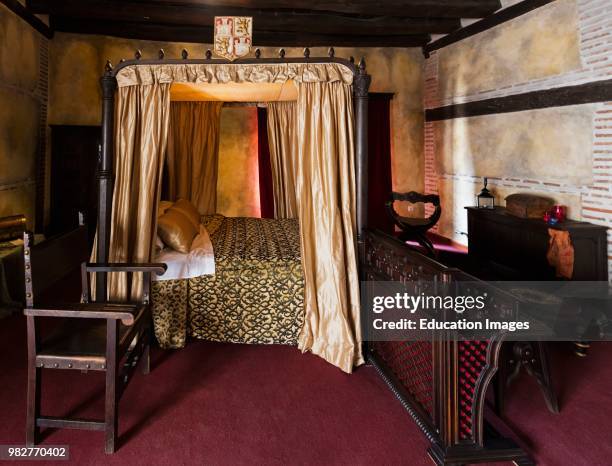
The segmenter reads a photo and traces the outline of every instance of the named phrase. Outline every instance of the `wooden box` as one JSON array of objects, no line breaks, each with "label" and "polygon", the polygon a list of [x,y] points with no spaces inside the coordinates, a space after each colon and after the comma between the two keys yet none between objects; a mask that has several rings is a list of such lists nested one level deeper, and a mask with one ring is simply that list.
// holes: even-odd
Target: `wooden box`
[{"label": "wooden box", "polygon": [[542,218],[545,212],[555,204],[554,200],[546,197],[529,194],[524,194],[520,193],[510,195],[505,198],[506,202],[506,208],[509,213],[518,217],[525,218]]}]

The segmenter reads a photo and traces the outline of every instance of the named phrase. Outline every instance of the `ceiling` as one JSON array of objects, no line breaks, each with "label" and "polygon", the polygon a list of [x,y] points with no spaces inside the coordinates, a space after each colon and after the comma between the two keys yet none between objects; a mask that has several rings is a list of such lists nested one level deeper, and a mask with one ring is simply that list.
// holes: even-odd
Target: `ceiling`
[{"label": "ceiling", "polygon": [[214,15],[249,16],[254,17],[253,40],[254,46],[388,46],[419,47],[428,43],[433,35],[447,34],[460,28],[462,19],[484,18],[501,8],[500,0],[260,0],[26,0],[27,9],[36,14],[49,15],[51,27],[56,31],[112,35],[129,38],[170,41],[212,43]]}]

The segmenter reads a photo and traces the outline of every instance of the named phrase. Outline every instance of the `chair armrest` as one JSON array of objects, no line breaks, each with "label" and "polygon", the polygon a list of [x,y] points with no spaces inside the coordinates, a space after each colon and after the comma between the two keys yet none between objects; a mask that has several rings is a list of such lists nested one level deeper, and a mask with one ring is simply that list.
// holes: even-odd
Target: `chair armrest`
[{"label": "chair armrest", "polygon": [[167,265],[164,263],[87,263],[86,268],[87,272],[145,272],[154,273],[160,276],[164,274],[167,269]]},{"label": "chair armrest", "polygon": [[28,308],[24,309],[24,315],[38,317],[57,317],[80,318],[111,319],[121,320],[124,325],[129,326],[133,325],[140,310],[141,306],[129,304],[91,303],[75,303],[77,304],[55,305],[49,309]]}]

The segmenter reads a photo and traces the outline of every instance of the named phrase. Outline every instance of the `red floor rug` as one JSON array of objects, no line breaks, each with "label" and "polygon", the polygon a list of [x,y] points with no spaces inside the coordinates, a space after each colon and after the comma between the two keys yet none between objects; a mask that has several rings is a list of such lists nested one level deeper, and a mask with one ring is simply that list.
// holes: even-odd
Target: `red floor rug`
[{"label": "red floor rug", "polygon": [[[402,407],[371,367],[362,368],[349,376],[314,356],[301,354],[296,348],[273,346],[249,346],[192,342],[185,349],[176,351],[154,350],[152,371],[147,377],[137,373],[120,404],[121,446],[116,454],[108,456],[103,453],[103,434],[95,432],[60,430],[47,432],[44,445],[70,445],[70,464],[126,464],[159,465],[201,464],[314,464],[319,465],[378,464],[431,465],[426,455],[427,441]],[[507,417],[520,437],[541,465],[609,465],[612,459],[612,344],[595,344],[586,360],[575,358],[563,347],[554,353],[553,365],[561,402],[561,415],[549,414],[534,382],[523,378],[515,383],[507,401]],[[0,319],[0,352],[3,356],[3,368],[0,374],[0,444],[20,444],[24,442],[25,408],[25,322],[21,316]],[[101,374],[51,370],[43,374],[43,413],[51,415],[101,416],[103,411],[103,379]]]}]

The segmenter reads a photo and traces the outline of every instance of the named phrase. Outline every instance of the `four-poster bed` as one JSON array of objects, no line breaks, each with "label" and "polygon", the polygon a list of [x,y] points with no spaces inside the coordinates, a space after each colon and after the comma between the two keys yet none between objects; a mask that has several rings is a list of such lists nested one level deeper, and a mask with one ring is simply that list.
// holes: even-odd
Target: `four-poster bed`
[{"label": "four-poster bed", "polygon": [[[300,176],[294,188],[298,201],[301,258],[304,276],[304,315],[294,311],[294,326],[302,327],[297,342],[301,350],[313,352],[348,372],[362,361],[357,262],[357,250],[364,251],[360,235],[366,224],[367,91],[370,79],[365,70],[365,60],[356,66],[353,61],[336,58],[332,49],[326,58],[311,58],[307,48],[303,58],[288,58],[264,59],[257,50],[255,59],[230,61],[214,59],[209,51],[204,59],[170,59],[144,60],[138,52],[135,60],[123,61],[113,70],[109,63],[102,79],[103,97],[102,147],[98,177],[99,187],[99,210],[96,252],[99,261],[151,260],[153,239],[156,229],[155,207],[159,201],[164,155],[168,139],[170,88],[174,83],[207,86],[250,84],[285,84],[292,81],[298,90],[296,104],[300,117],[296,124],[300,145],[294,156]],[[101,275],[96,278],[101,299],[107,290],[113,298],[127,296],[130,286],[123,277]],[[291,335],[280,340],[291,342],[296,340]],[[300,307],[299,299],[293,299],[292,306]],[[206,288],[199,284],[188,289]],[[250,258],[241,253],[241,260]],[[265,337],[270,343],[278,340]],[[229,341],[244,341],[239,337]],[[292,295],[301,294],[294,289]]]},{"label": "four-poster bed", "polygon": [[[301,265],[304,282],[304,305],[294,303],[278,339],[278,326],[266,335],[260,320],[254,319],[255,336],[247,331],[243,315],[229,320],[239,329],[229,341],[296,343],[304,351],[311,351],[348,372],[366,359],[374,364],[433,444],[430,454],[438,464],[504,460],[529,462],[520,448],[490,433],[494,430],[484,423],[483,395],[497,367],[498,340],[460,344],[453,342],[423,342],[417,345],[374,342],[362,344],[360,307],[358,280],[420,280],[424,277],[444,279],[447,272],[401,243],[367,231],[368,91],[370,80],[363,60],[358,64],[335,57],[332,48],[328,58],[311,58],[307,48],[303,58],[287,58],[282,50],[279,59],[264,59],[257,50],[255,59],[218,60],[208,51],[205,59],[172,59],[144,60],[138,52],[135,60],[123,61],[114,69],[108,64],[102,80],[103,98],[102,143],[98,169],[99,202],[96,253],[98,262],[117,262],[151,258],[150,248],[156,228],[155,208],[159,200],[159,191],[146,191],[145,201],[133,193],[135,183],[144,191],[142,178],[131,178],[125,159],[144,147],[137,139],[138,130],[126,128],[125,121],[146,120],[151,139],[147,147],[155,162],[147,161],[147,183],[160,185],[163,160],[157,160],[151,146],[166,144],[164,120],[169,116],[168,83],[185,83],[296,82],[298,114],[298,179],[296,188],[300,249],[283,248],[293,252],[285,263],[296,277],[295,264]],[[214,313],[193,324],[174,315],[162,322],[180,322],[174,329],[167,327],[157,334],[167,346],[182,346],[189,326],[192,335],[210,339],[227,338],[228,326]],[[208,235],[217,251],[215,271],[230,270],[236,256],[249,262],[249,250],[258,248],[247,235],[224,250],[228,229],[239,230],[249,219],[220,219],[221,227]],[[207,299],[226,286],[215,275],[158,286],[155,306],[169,309],[176,305],[174,292],[164,292],[163,287],[187,287],[187,294],[179,289],[179,296],[195,296],[190,290],[199,288],[198,299]],[[97,277],[97,298],[104,301],[108,288],[128,292],[125,285],[101,272]],[[456,361],[466,356],[476,361],[470,368],[470,379],[462,387],[461,368]],[[417,384],[398,376],[404,366],[412,368],[408,376],[423,379]],[[155,119],[151,119],[151,101],[164,102]],[[141,230],[130,228],[129,215],[139,215]],[[393,354],[402,354],[402,364],[394,366]],[[327,144],[316,148],[311,140],[325,140]],[[201,304],[186,303],[189,313]],[[321,107],[328,111],[324,125]],[[212,308],[216,304],[206,300],[204,307]],[[203,216],[206,225],[215,220]],[[235,267],[230,275],[241,275]],[[149,248],[137,249],[148,241]],[[258,299],[254,293],[251,304]],[[323,174],[334,174],[322,179]]]}]

